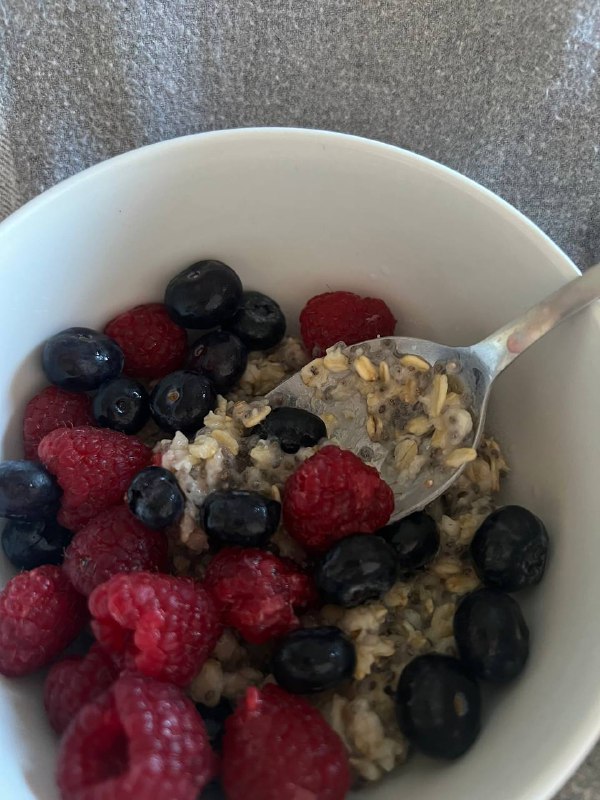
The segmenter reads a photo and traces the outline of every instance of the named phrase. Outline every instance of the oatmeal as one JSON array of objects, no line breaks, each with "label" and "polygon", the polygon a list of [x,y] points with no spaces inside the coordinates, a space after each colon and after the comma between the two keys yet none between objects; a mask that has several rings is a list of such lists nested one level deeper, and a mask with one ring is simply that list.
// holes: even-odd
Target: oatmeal
[{"label": "oatmeal", "polygon": [[[208,541],[197,512],[210,492],[222,489],[250,489],[280,500],[285,482],[306,459],[335,439],[336,420],[325,409],[321,414],[330,438],[292,454],[284,453],[277,442],[262,439],[254,432],[272,410],[262,396],[298,369],[324,407],[330,400],[359,395],[374,447],[388,446],[390,468],[413,476],[433,461],[451,466],[469,462],[454,486],[425,510],[436,522],[441,544],[434,560],[416,575],[398,580],[380,600],[350,609],[330,604],[301,618],[302,626],[336,625],[355,643],[356,665],[353,680],[340,689],[319,695],[313,700],[347,746],[356,776],[365,781],[377,780],[406,759],[410,747],[397,725],[393,692],[403,668],[416,656],[431,652],[456,655],[452,621],[460,598],[480,586],[467,551],[480,522],[494,509],[494,498],[507,467],[496,441],[485,438],[477,452],[468,447],[472,427],[467,398],[461,394],[460,387],[417,356],[405,355],[392,364],[383,361],[376,365],[360,354],[350,358],[337,346],[328,350],[324,358],[309,363],[299,341],[289,338],[271,352],[252,355],[238,389],[228,400],[220,396],[216,409],[205,418],[205,425],[191,440],[179,434],[156,445],[164,466],[175,474],[186,496],[186,510],[173,545],[175,570],[180,574],[202,576],[208,559]],[[273,682],[269,669],[270,647],[248,646],[229,628],[189,689],[194,699],[211,707],[223,697],[236,701],[249,686]],[[271,550],[305,565],[307,552],[280,527],[271,541]]]},{"label": "oatmeal", "polygon": [[[474,744],[481,728],[481,680],[497,684],[514,679],[527,665],[530,632],[513,592],[536,585],[544,575],[549,539],[542,521],[520,505],[495,509],[494,499],[507,468],[497,441],[485,437],[476,451],[471,397],[455,376],[455,362],[429,364],[417,354],[396,351],[394,315],[383,300],[335,290],[310,298],[298,316],[302,340],[286,336],[286,317],[275,299],[245,287],[233,268],[212,258],[194,263],[167,282],[163,303],[149,303],[125,310],[99,331],[70,327],[45,341],[41,363],[49,383],[24,409],[23,446],[30,459],[0,463],[0,517],[6,517],[1,546],[18,573],[0,593],[0,674],[14,678],[51,665],[44,691],[48,721],[62,738],[56,775],[63,799],[106,790],[106,753],[118,767],[110,776],[111,792],[128,794],[132,785],[178,787],[177,800],[193,800],[205,792],[217,772],[228,799],[346,797],[350,787],[376,781],[404,762],[413,748],[436,758],[458,758]],[[55,660],[88,623],[96,642],[82,641],[82,657]]]}]

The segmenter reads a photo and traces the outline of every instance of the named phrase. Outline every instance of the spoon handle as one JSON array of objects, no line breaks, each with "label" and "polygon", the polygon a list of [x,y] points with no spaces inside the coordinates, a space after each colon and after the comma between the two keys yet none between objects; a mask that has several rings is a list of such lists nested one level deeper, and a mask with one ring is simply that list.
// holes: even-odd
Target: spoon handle
[{"label": "spoon handle", "polygon": [[533,307],[520,317],[510,322],[471,348],[471,352],[477,355],[488,367],[491,381],[524,351],[567,318],[585,307],[600,297],[600,263],[589,269],[580,277],[573,280]]}]

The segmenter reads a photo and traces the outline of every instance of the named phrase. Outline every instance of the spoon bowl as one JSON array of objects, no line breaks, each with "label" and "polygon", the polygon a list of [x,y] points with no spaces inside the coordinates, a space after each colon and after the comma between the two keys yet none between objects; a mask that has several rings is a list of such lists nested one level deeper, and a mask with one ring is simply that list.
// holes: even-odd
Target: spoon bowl
[{"label": "spoon bowl", "polygon": [[[399,357],[410,354],[418,355],[430,364],[435,371],[443,371],[456,377],[469,400],[468,406],[474,421],[474,430],[467,444],[475,447],[482,434],[491,378],[489,371],[472,348],[455,348],[420,339],[404,337],[387,337],[366,341],[343,349],[348,356],[365,355],[376,365],[388,357]],[[300,373],[296,373],[269,393],[267,399],[272,407],[293,406],[305,409],[320,416],[332,414],[338,419],[346,420],[346,424],[340,425],[330,437],[333,443],[358,455],[367,463],[384,473],[384,462],[389,460],[390,448],[371,440],[367,427],[368,411],[361,395],[339,399],[319,397],[312,387],[306,385]],[[395,506],[391,519],[395,520],[421,509],[447,489],[465,468],[466,464],[454,469],[425,469],[415,479],[407,483],[401,479],[400,473],[388,471],[385,475],[395,494]]]}]

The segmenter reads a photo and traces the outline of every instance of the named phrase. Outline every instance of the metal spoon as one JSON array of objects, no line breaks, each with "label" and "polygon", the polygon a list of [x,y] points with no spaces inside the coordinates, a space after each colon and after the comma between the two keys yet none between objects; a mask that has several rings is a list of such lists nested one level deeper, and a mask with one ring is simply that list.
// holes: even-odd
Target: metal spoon
[{"label": "metal spoon", "polygon": [[[386,355],[416,354],[422,357],[434,367],[442,368],[450,375],[456,375],[470,396],[469,406],[474,422],[474,433],[471,446],[477,448],[483,433],[486,412],[492,384],[496,377],[523,352],[564,320],[600,297],[600,263],[548,297],[521,316],[478,343],[468,347],[450,347],[424,340],[404,337],[392,337],[367,341],[345,348],[350,355],[361,349],[375,364]],[[299,372],[268,393],[267,399],[272,406],[291,405],[310,410],[317,414],[332,413],[347,422],[335,432],[335,443],[358,454],[367,462],[380,469],[389,452],[373,443],[367,433],[366,424],[367,414],[363,397],[340,400],[321,400],[315,397],[315,392],[303,382]],[[452,471],[445,469],[433,469],[426,476],[419,474],[409,485],[390,482],[395,495],[395,508],[391,519],[398,519],[424,507],[449,488],[464,470],[464,465]]]}]

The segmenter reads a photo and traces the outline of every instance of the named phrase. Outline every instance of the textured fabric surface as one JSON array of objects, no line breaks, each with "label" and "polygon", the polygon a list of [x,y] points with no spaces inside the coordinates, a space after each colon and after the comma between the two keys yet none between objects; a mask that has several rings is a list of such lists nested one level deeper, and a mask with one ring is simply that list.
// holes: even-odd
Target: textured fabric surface
[{"label": "textured fabric surface", "polygon": [[2,68],[0,79],[0,212],[4,214],[55,182],[102,159],[140,145],[196,131],[248,125],[295,125],[345,131],[391,142],[427,155],[476,179],[521,209],[553,237],[582,268],[600,259],[600,207],[597,188],[600,183],[600,99],[596,74],[600,57],[600,5],[597,0],[239,0],[0,0]]},{"label": "textured fabric surface", "polygon": [[[600,65],[600,2],[596,0],[0,0],[0,217],[58,181],[98,161],[140,145],[203,130],[254,125],[287,125],[323,128],[359,134],[406,147],[445,163],[491,188],[534,220],[583,268],[600,259],[600,93],[597,72]],[[597,750],[559,797],[563,800],[600,800],[600,754]]]}]

